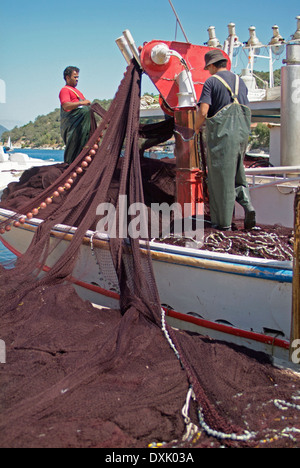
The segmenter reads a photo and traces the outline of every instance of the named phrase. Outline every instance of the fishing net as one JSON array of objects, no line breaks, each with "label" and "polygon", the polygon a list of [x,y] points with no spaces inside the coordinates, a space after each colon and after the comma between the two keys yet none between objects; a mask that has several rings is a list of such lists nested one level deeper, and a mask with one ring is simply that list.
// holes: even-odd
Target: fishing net
[{"label": "fishing net", "polygon": [[[7,362],[0,365],[0,447],[137,447],[222,447],[266,446],[295,447],[300,441],[299,419],[300,399],[298,374],[275,369],[264,355],[197,335],[173,329],[167,324],[156,286],[147,239],[141,252],[139,240],[129,236],[128,241],[118,237],[110,239],[110,253],[121,297],[119,310],[100,308],[79,298],[70,281],[85,232],[95,224],[97,208],[101,203],[113,202],[118,213],[120,195],[127,195],[129,204],[145,201],[142,180],[148,180],[148,199],[169,191],[154,181],[162,167],[142,170],[139,140],[140,70],[133,61],[128,68],[112,104],[79,156],[70,166],[53,168],[57,175],[44,180],[45,189],[23,204],[9,222],[22,224],[24,215],[29,218],[36,214],[45,219],[39,226],[26,253],[18,259],[15,269],[1,270],[0,281],[1,313],[0,338],[6,342]],[[71,242],[47,272],[41,270],[53,248],[49,241],[52,228],[58,224],[77,227]],[[156,195],[150,192],[151,182],[157,189]],[[167,163],[163,171],[168,172]]]}]

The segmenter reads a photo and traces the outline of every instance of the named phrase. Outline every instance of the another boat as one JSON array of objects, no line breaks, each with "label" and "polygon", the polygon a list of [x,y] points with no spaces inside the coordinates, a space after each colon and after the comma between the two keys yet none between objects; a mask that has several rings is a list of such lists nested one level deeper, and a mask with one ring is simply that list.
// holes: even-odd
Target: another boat
[{"label": "another boat", "polygon": [[4,146],[4,150],[7,152],[13,151],[14,148],[13,147],[11,141],[11,137],[9,137],[8,140],[7,144]]},{"label": "another boat", "polygon": [[0,196],[9,183],[18,181],[25,170],[35,167],[45,166],[47,165],[54,164],[54,161],[45,161],[41,159],[34,158],[30,158],[26,153],[20,152],[15,151],[11,143],[9,147],[10,148],[8,153],[7,150],[8,146],[6,144],[6,147],[0,146]]},{"label": "another boat", "polygon": [[[269,260],[225,253],[210,252],[189,247],[178,247],[153,241],[150,244],[154,270],[162,305],[165,309],[171,325],[264,352],[273,357],[275,362],[299,369],[299,362],[290,362],[291,345],[293,260]],[[168,66],[168,58],[174,58],[173,63],[184,54],[185,64],[190,63],[196,47],[190,44],[153,41],[144,46],[141,56],[144,60],[143,65],[151,78],[163,96],[167,94],[169,107],[176,107],[177,116],[190,112],[201,89],[199,83],[203,78],[203,57],[207,48],[202,47],[199,67],[191,78],[182,61],[178,61],[182,77],[174,84],[177,62],[173,68]],[[257,222],[264,224],[279,224],[291,228],[294,224],[294,201],[300,178],[300,165],[295,164],[294,149],[298,155],[298,147],[290,144],[288,152],[290,156],[289,161],[277,167],[248,169],[247,174],[249,178],[253,203],[257,211]],[[72,281],[81,297],[101,306],[116,308],[119,303],[119,290],[109,250],[109,239],[107,235],[89,230],[83,240]],[[37,228],[42,221],[38,219],[26,219],[25,223],[4,233],[1,238],[4,245],[17,256],[22,255],[27,249]],[[52,250],[44,271],[52,267],[73,238],[77,228],[59,225],[51,233]],[[285,95],[281,103],[282,144],[285,155],[287,108],[290,104]],[[292,43],[287,49],[288,53],[284,75],[288,76],[291,54],[299,54],[300,43]],[[0,221],[8,220],[14,213],[0,208]],[[190,177],[196,170],[190,166],[178,166],[178,173],[188,171]],[[177,149],[182,140],[189,145],[190,139],[177,134]],[[179,199],[183,192],[177,185],[177,195]],[[195,202],[195,191],[189,195]],[[242,216],[237,207],[236,218]],[[260,109],[267,105],[262,100]],[[296,131],[294,121],[291,130]],[[108,266],[103,270],[99,264]]]}]

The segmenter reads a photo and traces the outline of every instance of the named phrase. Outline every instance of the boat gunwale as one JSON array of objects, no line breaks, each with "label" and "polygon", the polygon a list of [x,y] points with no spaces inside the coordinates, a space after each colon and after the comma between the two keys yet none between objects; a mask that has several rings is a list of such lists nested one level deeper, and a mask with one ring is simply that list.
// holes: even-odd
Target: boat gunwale
[{"label": "boat gunwale", "polygon": [[[293,262],[262,259],[235,255],[224,253],[225,254],[182,247],[172,246],[151,241],[149,243],[151,255],[154,260],[158,261],[199,268],[205,268],[212,270],[242,275],[258,277],[283,282],[292,282],[293,268]],[[107,234],[102,234],[95,231],[88,230],[85,235],[82,241],[84,245],[92,245],[95,247],[109,249],[109,238]],[[58,238],[62,240],[71,241],[77,229],[76,227],[58,224],[51,231],[51,236]],[[24,229],[32,232],[44,221],[40,219],[34,218],[22,225],[17,229]],[[0,208],[0,222],[15,215],[17,213]],[[140,241],[141,252],[147,255],[146,245],[146,241]],[[127,244],[129,249],[128,239],[123,239]]]}]

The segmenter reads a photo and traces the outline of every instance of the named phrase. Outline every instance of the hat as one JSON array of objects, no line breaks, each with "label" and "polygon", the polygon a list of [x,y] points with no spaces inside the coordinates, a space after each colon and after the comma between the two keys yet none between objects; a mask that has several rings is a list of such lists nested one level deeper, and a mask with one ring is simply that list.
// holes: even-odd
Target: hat
[{"label": "hat", "polygon": [[205,68],[203,69],[207,70],[207,67],[210,65],[222,60],[227,60],[227,59],[222,53],[220,50],[215,49],[210,51],[205,54]]}]

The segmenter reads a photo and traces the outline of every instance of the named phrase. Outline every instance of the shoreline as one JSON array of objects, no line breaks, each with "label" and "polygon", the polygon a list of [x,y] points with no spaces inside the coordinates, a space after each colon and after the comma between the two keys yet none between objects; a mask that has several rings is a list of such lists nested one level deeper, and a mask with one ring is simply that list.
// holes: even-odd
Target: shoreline
[{"label": "shoreline", "polygon": [[39,147],[33,147],[29,146],[29,147],[18,146],[14,146],[14,150],[55,150],[64,151],[64,148],[62,147],[45,147],[47,146]]}]

